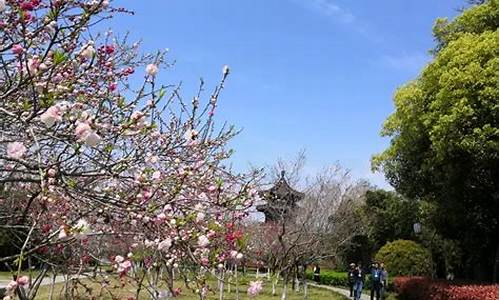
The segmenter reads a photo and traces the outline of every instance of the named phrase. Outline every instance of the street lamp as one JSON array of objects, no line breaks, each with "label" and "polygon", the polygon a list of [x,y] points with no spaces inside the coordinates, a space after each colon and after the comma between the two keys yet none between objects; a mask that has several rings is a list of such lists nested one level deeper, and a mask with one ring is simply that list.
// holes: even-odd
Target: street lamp
[{"label": "street lamp", "polygon": [[422,225],[418,222],[417,222],[413,224],[413,229],[415,234],[420,234],[422,229],[421,226]]}]

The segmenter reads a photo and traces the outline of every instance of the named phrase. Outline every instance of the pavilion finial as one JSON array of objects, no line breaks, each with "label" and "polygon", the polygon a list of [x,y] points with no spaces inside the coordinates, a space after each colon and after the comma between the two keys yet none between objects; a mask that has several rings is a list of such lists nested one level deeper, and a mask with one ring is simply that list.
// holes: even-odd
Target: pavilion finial
[{"label": "pavilion finial", "polygon": [[285,170],[282,170],[281,173],[281,178],[284,179],[285,175]]}]

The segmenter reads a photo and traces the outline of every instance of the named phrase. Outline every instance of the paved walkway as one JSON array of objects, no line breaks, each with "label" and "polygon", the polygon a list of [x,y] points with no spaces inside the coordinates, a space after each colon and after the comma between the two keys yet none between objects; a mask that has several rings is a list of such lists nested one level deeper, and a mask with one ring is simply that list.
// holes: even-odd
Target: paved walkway
[{"label": "paved walkway", "polygon": [[[319,288],[322,288],[330,290],[347,297],[347,298],[351,299],[353,299],[349,297],[349,290],[341,288],[330,286],[324,285],[320,285],[313,283],[309,282],[308,285],[311,286]],[[370,300],[370,298],[368,295],[364,294],[361,295],[361,300]]]},{"label": "paved walkway", "polygon": [[[10,282],[11,280],[2,278],[1,280],[0,278],[0,289],[2,289],[6,287]],[[42,279],[41,286],[46,285],[50,285],[52,282],[52,278],[50,277],[46,277]],[[64,282],[65,280],[64,276],[57,276],[55,282],[57,283]]]}]

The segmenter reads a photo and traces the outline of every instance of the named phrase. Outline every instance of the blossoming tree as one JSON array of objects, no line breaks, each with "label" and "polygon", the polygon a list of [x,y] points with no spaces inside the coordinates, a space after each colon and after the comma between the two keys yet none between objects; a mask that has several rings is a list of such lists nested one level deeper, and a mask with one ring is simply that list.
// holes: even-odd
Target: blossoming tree
[{"label": "blossoming tree", "polygon": [[[349,208],[364,201],[364,196],[370,185],[364,181],[353,181],[348,171],[336,164],[324,169],[315,176],[305,180],[304,197],[291,212],[281,209],[275,209],[278,213],[276,220],[260,223],[251,224],[247,230],[250,236],[247,256],[257,262],[262,261],[268,268],[273,277],[271,282],[273,296],[276,292],[276,286],[281,276],[283,285],[281,299],[284,300],[288,299],[288,284],[291,280],[297,292],[302,282],[304,300],[308,299],[307,283],[305,273],[307,266],[317,263],[335,256],[337,249],[362,230],[362,224],[354,219]],[[278,168],[271,169],[271,174],[280,167],[292,171],[287,173],[293,176],[292,181],[300,176],[305,157],[300,153],[298,159],[291,162],[278,161]]]},{"label": "blossoming tree", "polygon": [[[240,220],[256,195],[253,185],[255,176],[233,174],[224,164],[230,153],[225,143],[236,134],[231,127],[216,126],[214,120],[218,99],[230,69],[224,67],[219,85],[210,93],[208,101],[201,101],[206,92],[202,81],[192,101],[186,102],[181,94],[179,85],[160,85],[156,79],[163,66],[168,66],[164,52],[140,55],[139,44],[115,37],[110,31],[104,34],[94,32],[95,25],[127,10],[115,7],[108,0],[0,0],[0,178],[1,192],[0,229],[8,232],[15,253],[0,256],[0,261],[12,269],[13,279],[7,290],[7,298],[34,299],[44,276],[52,272],[54,285],[57,274],[66,276],[66,296],[84,295],[95,296],[96,291],[85,286],[91,279],[100,285],[99,293],[111,293],[108,279],[98,270],[103,266],[110,267],[123,284],[132,283],[136,290],[130,297],[137,298],[144,290],[154,298],[161,298],[160,283],[165,282],[168,296],[177,294],[172,285],[174,273],[193,274],[191,286],[203,299],[206,293],[205,274],[231,257],[231,251],[238,251],[241,243],[232,238],[232,225]],[[25,266],[36,266],[40,271],[37,276],[24,273]]]}]

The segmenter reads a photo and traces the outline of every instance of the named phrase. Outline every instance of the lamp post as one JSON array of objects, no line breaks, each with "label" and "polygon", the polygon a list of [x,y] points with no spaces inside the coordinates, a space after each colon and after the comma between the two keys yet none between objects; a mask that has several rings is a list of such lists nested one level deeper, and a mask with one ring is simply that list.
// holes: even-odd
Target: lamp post
[{"label": "lamp post", "polygon": [[418,222],[417,222],[413,224],[413,229],[415,234],[417,235],[421,233],[422,227],[421,229],[421,224]]}]

